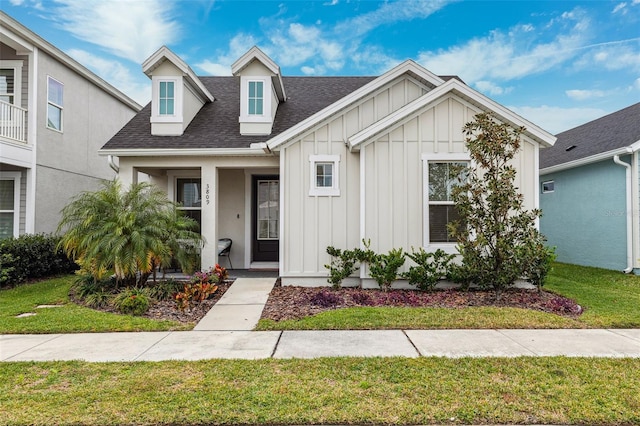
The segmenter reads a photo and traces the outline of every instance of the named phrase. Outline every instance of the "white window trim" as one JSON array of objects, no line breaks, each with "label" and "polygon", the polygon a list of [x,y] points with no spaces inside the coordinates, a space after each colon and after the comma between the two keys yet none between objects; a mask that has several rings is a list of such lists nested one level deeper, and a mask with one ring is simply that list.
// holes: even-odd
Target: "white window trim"
[{"label": "white window trim", "polygon": [[[551,193],[555,192],[555,181],[553,180],[549,180],[547,181],[543,181],[541,184],[541,193],[545,194],[547,193]],[[546,185],[550,183],[554,185],[554,188],[551,190],[545,190],[545,185]]]},{"label": "white window trim", "polygon": [[[65,90],[65,85],[61,82],[53,77],[47,74],[47,99],[46,122],[46,128],[52,131],[63,133],[64,131],[64,105],[59,105],[49,100],[49,85],[52,80],[59,84],[63,87],[63,102],[64,104]],[[49,126],[49,105],[53,106],[60,109],[60,129],[53,128]]]},{"label": "white window trim", "polygon": [[[183,122],[183,77],[179,76],[169,77],[165,76],[159,77],[154,76],[152,79],[152,104],[151,123],[179,123]],[[159,108],[160,82],[174,82],[174,115],[160,115]]]},{"label": "white window trim", "polygon": [[20,211],[20,196],[21,172],[0,172],[0,180],[14,180],[14,208],[12,211],[6,210],[0,210],[0,212],[11,212],[14,214],[13,221],[13,234],[14,238],[19,238]]},{"label": "white window trim", "polygon": [[0,60],[0,69],[14,69],[14,101],[13,105],[20,107],[22,107],[21,101],[22,89],[22,74],[23,60]]},{"label": "white window trim", "polygon": [[440,249],[449,254],[457,254],[457,242],[441,243],[431,243],[429,231],[429,173],[428,162],[467,162],[471,165],[471,159],[469,153],[429,153],[427,154],[422,154],[423,170],[423,246],[426,251],[435,251]]},{"label": "white window trim", "polygon": [[[241,107],[239,121],[242,122],[255,122],[259,123],[272,121],[272,92],[273,90],[270,77],[248,76],[241,76],[240,99]],[[254,114],[250,115],[248,110],[249,90],[249,82],[263,82],[263,114],[259,115]]]},{"label": "white window trim", "polygon": [[[310,169],[310,183],[309,196],[340,196],[339,175],[339,169],[340,155],[309,155]],[[333,163],[333,168],[332,187],[316,187],[316,163]]]}]

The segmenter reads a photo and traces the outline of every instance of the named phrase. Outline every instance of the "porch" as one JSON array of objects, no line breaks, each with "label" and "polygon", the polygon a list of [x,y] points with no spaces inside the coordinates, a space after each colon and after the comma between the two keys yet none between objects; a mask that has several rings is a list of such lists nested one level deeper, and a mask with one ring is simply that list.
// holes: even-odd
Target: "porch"
[{"label": "porch", "polygon": [[[277,156],[262,157],[178,158],[171,159],[120,157],[119,175],[124,184],[140,181],[149,181],[167,192],[169,199],[178,203],[185,214],[198,222],[205,242],[202,252],[201,268],[206,269],[218,263],[230,270],[232,276],[251,276],[255,273],[278,275],[280,256],[279,238],[281,213],[280,207],[279,171]],[[219,257],[218,240],[222,238],[229,238],[232,242],[229,256]]]}]

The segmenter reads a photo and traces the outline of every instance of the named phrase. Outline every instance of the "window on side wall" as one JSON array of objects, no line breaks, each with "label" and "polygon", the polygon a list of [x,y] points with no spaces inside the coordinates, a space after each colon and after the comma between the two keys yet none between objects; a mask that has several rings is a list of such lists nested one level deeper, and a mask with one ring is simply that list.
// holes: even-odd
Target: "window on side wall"
[{"label": "window on side wall", "polygon": [[58,81],[51,77],[48,77],[47,92],[47,127],[54,130],[62,132],[63,130],[63,97],[64,85]]},{"label": "window on side wall", "polygon": [[19,233],[19,204],[20,172],[0,172],[0,240],[13,237],[18,237]]},{"label": "window on side wall", "polygon": [[201,226],[202,191],[200,178],[176,178],[176,202],[180,204],[179,209],[185,212],[185,215],[193,219]]},{"label": "window on side wall", "polygon": [[550,193],[554,192],[554,182],[555,181],[552,180],[548,181],[542,182],[542,186],[541,184],[542,189],[542,193]]},{"label": "window on side wall", "polygon": [[310,188],[309,195],[316,196],[340,196],[339,181],[339,167],[340,155],[312,155],[309,160],[310,162]]},{"label": "window on side wall", "polygon": [[423,156],[424,168],[425,203],[424,220],[424,245],[433,249],[442,248],[454,252],[456,241],[447,228],[449,223],[460,220],[460,215],[452,197],[453,189],[464,181],[469,162],[465,156],[449,155],[441,155]]}]

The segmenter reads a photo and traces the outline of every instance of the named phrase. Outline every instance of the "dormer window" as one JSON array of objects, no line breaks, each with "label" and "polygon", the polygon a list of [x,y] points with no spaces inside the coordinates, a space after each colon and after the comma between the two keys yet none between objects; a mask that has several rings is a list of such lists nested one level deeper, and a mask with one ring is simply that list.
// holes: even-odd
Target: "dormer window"
[{"label": "dormer window", "polygon": [[159,115],[174,115],[175,101],[175,83],[172,81],[160,81],[159,86]]},{"label": "dormer window", "polygon": [[152,79],[152,110],[151,123],[181,123],[183,119],[183,78],[178,76],[164,77],[158,77],[154,76]]},{"label": "dormer window", "polygon": [[249,115],[263,115],[264,107],[264,81],[249,81],[249,90],[248,107],[248,111]]}]

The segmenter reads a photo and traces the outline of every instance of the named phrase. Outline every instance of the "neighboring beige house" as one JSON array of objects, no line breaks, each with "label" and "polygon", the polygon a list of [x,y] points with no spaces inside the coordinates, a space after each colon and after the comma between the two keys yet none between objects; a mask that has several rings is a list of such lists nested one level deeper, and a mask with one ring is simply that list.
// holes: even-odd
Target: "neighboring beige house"
[{"label": "neighboring beige house", "polygon": [[[555,137],[464,84],[458,78],[436,76],[413,61],[404,62],[379,77],[283,77],[278,66],[258,48],[252,48],[232,65],[232,77],[197,77],[187,64],[164,46],[143,64],[143,70],[151,80],[153,100],[100,151],[112,161],[118,157],[120,179],[134,183],[143,175],[161,187],[193,217],[201,222],[201,232],[207,241],[201,257],[204,269],[217,262],[216,240],[225,237],[233,239],[231,259],[234,266],[244,268],[277,268],[284,284],[311,285],[326,284],[328,256],[325,247],[356,248],[363,239],[371,239],[371,248],[381,253],[400,246],[407,250],[417,247],[455,251],[455,243],[449,240],[445,226],[455,212],[445,186],[437,189],[433,182],[445,179],[451,163],[470,162],[461,128],[479,112],[491,111],[497,119],[515,126],[526,126],[522,150],[515,160],[518,173],[516,184],[524,195],[526,208],[538,207],[538,149],[554,144]],[[369,286],[367,270],[360,271],[360,279]]]},{"label": "neighboring beige house", "polygon": [[141,109],[139,105],[46,41],[4,13],[0,12],[0,127],[0,239],[30,233],[48,233],[56,230],[60,217],[60,211],[68,202],[71,197],[84,190],[96,190],[102,179],[112,179],[115,174],[98,154],[98,149]]}]

